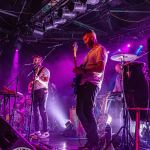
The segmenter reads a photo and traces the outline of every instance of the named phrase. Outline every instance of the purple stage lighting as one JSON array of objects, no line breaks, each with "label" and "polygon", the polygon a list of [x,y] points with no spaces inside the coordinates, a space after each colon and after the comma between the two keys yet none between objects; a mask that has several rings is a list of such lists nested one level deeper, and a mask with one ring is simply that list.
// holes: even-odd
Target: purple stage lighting
[{"label": "purple stage lighting", "polygon": [[121,52],[121,49],[118,49],[118,52]]}]

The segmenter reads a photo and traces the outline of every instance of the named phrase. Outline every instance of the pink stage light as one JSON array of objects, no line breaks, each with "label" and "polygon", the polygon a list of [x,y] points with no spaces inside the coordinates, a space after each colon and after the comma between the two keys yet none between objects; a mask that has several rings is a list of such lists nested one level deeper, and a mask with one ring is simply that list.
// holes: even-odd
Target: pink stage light
[{"label": "pink stage light", "polygon": [[131,46],[131,44],[127,44],[127,47],[130,48]]},{"label": "pink stage light", "polygon": [[20,51],[18,50],[20,49],[15,49],[16,52]]},{"label": "pink stage light", "polygon": [[118,49],[118,52],[121,52],[121,49]]}]

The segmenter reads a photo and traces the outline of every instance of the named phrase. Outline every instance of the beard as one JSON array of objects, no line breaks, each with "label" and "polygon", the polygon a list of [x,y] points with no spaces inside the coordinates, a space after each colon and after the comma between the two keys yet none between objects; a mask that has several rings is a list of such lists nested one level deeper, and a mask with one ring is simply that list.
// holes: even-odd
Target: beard
[{"label": "beard", "polygon": [[89,40],[86,45],[88,48],[93,48],[94,44],[94,41],[90,39]]}]

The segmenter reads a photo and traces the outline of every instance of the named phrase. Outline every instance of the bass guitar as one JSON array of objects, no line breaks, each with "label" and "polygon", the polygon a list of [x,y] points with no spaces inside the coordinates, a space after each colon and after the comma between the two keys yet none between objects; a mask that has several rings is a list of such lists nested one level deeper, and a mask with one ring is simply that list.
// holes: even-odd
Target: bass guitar
[{"label": "bass guitar", "polygon": [[[80,75],[75,75],[77,76],[73,79],[74,93],[75,95],[77,92],[77,90],[80,84],[81,79],[81,75],[79,74]],[[77,68],[77,53],[78,47],[77,42],[74,42],[73,47],[73,53],[74,63],[74,67]]]}]

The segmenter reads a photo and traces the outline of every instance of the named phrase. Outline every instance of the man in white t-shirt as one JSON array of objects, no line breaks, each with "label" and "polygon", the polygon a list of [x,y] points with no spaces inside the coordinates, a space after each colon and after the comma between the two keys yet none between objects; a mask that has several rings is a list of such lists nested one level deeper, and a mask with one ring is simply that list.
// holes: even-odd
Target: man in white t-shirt
[{"label": "man in white t-shirt", "polygon": [[[34,136],[35,135],[41,138],[45,138],[49,137],[49,133],[47,129],[47,119],[46,106],[46,102],[48,95],[48,85],[50,77],[50,72],[47,68],[42,66],[42,57],[38,55],[34,55],[33,57],[34,71],[34,77],[33,81],[30,82],[28,86],[28,91],[32,93],[32,100],[33,108],[34,120],[35,132],[30,136]],[[41,116],[43,125],[43,133],[41,134],[39,122],[39,111]]]},{"label": "man in white t-shirt", "polygon": [[73,72],[77,75],[81,75],[81,81],[79,86],[77,90],[77,99],[76,112],[78,117],[82,124],[84,129],[85,129],[87,138],[88,140],[84,147],[82,149],[86,148],[90,150],[92,149],[97,150],[98,148],[98,140],[97,126],[93,113],[93,109],[94,101],[98,93],[101,88],[102,82],[104,77],[104,73],[107,60],[107,53],[105,48],[100,44],[97,41],[96,35],[94,31],[89,31],[84,34],[83,39],[83,40],[85,44],[90,50],[86,56],[81,66],[83,67],[78,67],[74,68]]}]

